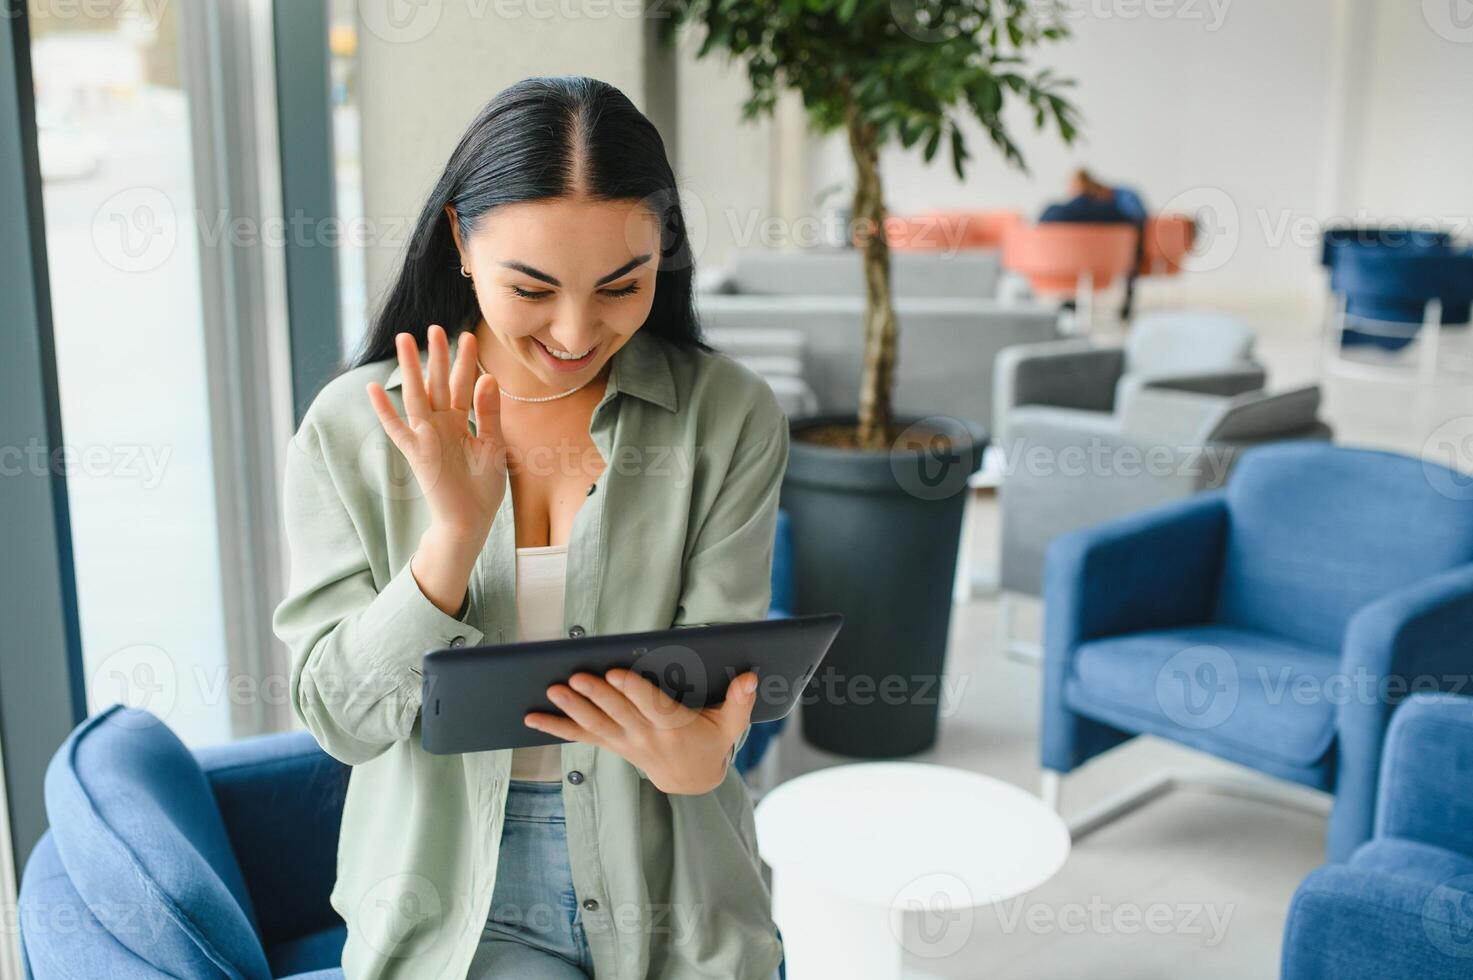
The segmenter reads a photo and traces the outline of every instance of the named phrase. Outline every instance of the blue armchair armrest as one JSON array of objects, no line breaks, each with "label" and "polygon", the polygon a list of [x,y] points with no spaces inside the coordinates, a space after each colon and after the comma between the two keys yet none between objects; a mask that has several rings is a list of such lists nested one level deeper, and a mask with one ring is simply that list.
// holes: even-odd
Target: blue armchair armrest
[{"label": "blue armchair armrest", "polygon": [[1330,865],[1312,872],[1300,886],[1293,899],[1286,924],[1281,965],[1281,980],[1385,980],[1392,977],[1414,977],[1418,980],[1466,980],[1473,965],[1473,942],[1466,941],[1467,915],[1460,908],[1469,893],[1421,879],[1343,865]]},{"label": "blue armchair armrest", "polygon": [[1473,698],[1441,694],[1420,694],[1409,699],[1394,716],[1387,735],[1387,747],[1382,766],[1375,826],[1376,837],[1395,837],[1432,845],[1473,858]]},{"label": "blue armchair armrest", "polygon": [[1045,568],[1046,642],[1049,653],[1064,653],[1086,640],[1138,630],[1204,623],[1209,617],[1222,556],[1226,519],[1225,498],[1221,492],[1209,492],[1055,538],[1048,549]]},{"label": "blue armchair armrest", "polygon": [[1309,875],[1296,891],[1286,924],[1282,962],[1283,980],[1377,980],[1393,976],[1435,980],[1473,976],[1473,698],[1444,694],[1414,694],[1397,709],[1387,732],[1373,840],[1353,853],[1349,864],[1331,864]]},{"label": "blue armchair armrest", "polygon": [[1469,676],[1473,673],[1473,655],[1468,646],[1473,630],[1473,565],[1456,568],[1387,596],[1363,608],[1350,620],[1341,664],[1347,696],[1338,709],[1338,769],[1335,814],[1331,824],[1328,851],[1332,860],[1345,860],[1352,850],[1371,835],[1382,751],[1393,712],[1409,693],[1466,689]]},{"label": "blue armchair armrest", "polygon": [[[26,865],[20,885],[19,920],[24,977],[40,979],[105,977],[111,980],[167,980],[168,974],[161,972],[120,942],[92,912],[71,883],[49,831],[38,841]],[[146,909],[139,909],[130,924],[146,937],[155,926]]]},{"label": "blue armchair armrest", "polygon": [[1207,622],[1222,561],[1227,521],[1226,499],[1222,491],[1205,492],[1137,514],[1059,536],[1048,547],[1044,576],[1044,671],[1041,754],[1044,767],[1061,772],[1070,771],[1079,761],[1120,742],[1122,736],[1086,721],[1067,709],[1064,692],[1075,649],[1086,640],[1135,631]]}]

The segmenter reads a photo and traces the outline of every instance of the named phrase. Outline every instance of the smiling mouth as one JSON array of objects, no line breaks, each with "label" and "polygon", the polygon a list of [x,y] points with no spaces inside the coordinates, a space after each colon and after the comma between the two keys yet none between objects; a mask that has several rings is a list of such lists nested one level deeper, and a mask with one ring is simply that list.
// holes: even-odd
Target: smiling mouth
[{"label": "smiling mouth", "polygon": [[575,353],[561,351],[553,349],[544,344],[540,340],[536,342],[553,357],[558,360],[563,361],[576,361],[584,359],[596,348],[596,344],[581,353]]}]

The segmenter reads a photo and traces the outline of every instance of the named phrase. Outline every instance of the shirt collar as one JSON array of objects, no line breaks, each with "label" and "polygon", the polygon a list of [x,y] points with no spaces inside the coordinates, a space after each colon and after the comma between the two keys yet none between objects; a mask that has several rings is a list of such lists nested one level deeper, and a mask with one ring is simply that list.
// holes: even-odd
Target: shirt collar
[{"label": "shirt collar", "polygon": [[[677,411],[678,401],[673,375],[665,348],[665,341],[641,328],[613,355],[606,394],[626,393],[650,402],[672,412]],[[402,369],[396,364],[383,385],[387,391],[401,386]],[[427,351],[421,350],[420,359],[422,369],[427,362]]]}]

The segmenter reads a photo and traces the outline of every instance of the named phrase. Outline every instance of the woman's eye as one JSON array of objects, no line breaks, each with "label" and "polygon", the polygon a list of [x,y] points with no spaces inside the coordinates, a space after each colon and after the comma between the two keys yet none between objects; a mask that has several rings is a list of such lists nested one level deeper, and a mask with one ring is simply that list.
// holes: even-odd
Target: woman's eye
[{"label": "woman's eye", "polygon": [[[632,295],[639,291],[639,282],[633,282],[625,286],[615,289],[602,290],[603,295],[612,298],[620,298]],[[511,284],[510,289],[514,296],[524,299],[533,300],[539,300],[551,295],[550,291],[530,291]]]}]

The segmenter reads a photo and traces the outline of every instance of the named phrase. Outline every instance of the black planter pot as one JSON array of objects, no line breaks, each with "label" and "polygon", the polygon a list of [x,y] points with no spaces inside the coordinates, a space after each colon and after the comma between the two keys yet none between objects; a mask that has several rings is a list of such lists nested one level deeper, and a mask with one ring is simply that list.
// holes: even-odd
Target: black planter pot
[{"label": "black planter pot", "polygon": [[943,416],[895,418],[903,426],[922,424],[948,434],[952,449],[943,452],[893,449],[887,452],[840,449],[804,442],[803,429],[837,422],[853,424],[854,415],[829,415],[793,419],[789,460],[780,503],[790,513],[794,532],[797,614],[841,611],[846,623],[804,694],[800,713],[805,740],[826,751],[862,758],[895,758],[920,752],[935,744],[958,544],[969,476],[979,468],[987,437],[975,424]]}]

